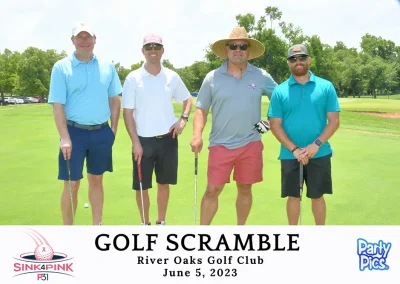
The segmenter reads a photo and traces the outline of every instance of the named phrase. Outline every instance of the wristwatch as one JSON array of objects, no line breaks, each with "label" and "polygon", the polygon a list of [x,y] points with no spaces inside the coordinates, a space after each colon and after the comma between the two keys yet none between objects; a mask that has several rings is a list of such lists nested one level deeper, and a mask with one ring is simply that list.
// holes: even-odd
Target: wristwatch
[{"label": "wristwatch", "polygon": [[322,142],[318,139],[317,138],[314,142],[318,147],[322,145]]},{"label": "wristwatch", "polygon": [[187,122],[189,117],[187,114],[183,113],[181,114],[181,118],[186,119]]}]

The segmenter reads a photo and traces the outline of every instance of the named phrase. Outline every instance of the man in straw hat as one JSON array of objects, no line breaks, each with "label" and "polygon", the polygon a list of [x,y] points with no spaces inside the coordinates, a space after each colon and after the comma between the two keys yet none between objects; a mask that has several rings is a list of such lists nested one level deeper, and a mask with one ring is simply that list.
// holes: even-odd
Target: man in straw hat
[{"label": "man in straw hat", "polygon": [[236,182],[238,192],[236,204],[237,214],[237,225],[245,225],[252,203],[252,184],[262,181],[263,162],[262,157],[263,146],[260,133],[252,127],[261,119],[261,98],[263,94],[270,97],[277,84],[267,72],[256,67],[247,61],[256,58],[264,54],[265,49],[262,43],[249,37],[244,27],[235,27],[228,38],[216,41],[212,46],[213,53],[224,60],[220,67],[208,73],[203,82],[196,101],[196,110],[194,116],[194,132],[191,142],[192,151],[197,155],[202,149],[203,143],[202,134],[210,107],[212,106],[212,127],[209,140],[208,178],[207,187],[202,200],[200,225],[210,225],[218,207],[218,198],[223,189],[225,184],[230,182],[230,175],[234,168],[233,178]]},{"label": "man in straw hat", "polygon": [[289,78],[274,90],[268,112],[271,125],[271,130],[281,144],[279,159],[281,160],[282,176],[281,196],[287,199],[287,213],[289,226],[298,224],[300,213],[300,191],[299,186],[300,162],[304,165],[303,175],[307,185],[307,197],[312,199],[312,209],[316,225],[324,225],[326,216],[326,206],[323,194],[332,194],[331,163],[332,151],[328,139],[335,133],[339,126],[339,118],[340,108],[336,92],[332,83],[315,75],[309,70],[311,61],[306,46],[302,44],[297,44],[288,49],[287,61],[291,74]]}]

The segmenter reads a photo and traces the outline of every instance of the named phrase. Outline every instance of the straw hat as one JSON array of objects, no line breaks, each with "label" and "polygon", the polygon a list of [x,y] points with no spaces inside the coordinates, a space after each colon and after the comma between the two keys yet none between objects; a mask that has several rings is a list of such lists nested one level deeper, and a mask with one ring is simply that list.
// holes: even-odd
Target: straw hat
[{"label": "straw hat", "polygon": [[212,52],[217,56],[223,59],[227,59],[228,57],[226,47],[227,43],[234,40],[243,40],[249,43],[249,51],[248,60],[256,58],[262,55],[265,51],[265,47],[260,41],[250,38],[249,37],[244,27],[235,27],[230,34],[228,38],[219,40],[215,42],[212,46]]}]

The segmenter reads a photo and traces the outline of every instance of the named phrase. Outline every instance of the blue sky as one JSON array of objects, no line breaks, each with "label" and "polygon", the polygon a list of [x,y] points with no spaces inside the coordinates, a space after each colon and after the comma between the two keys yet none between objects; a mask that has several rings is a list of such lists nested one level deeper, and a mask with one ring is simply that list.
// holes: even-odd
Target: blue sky
[{"label": "blue sky", "polygon": [[97,37],[96,54],[100,57],[118,62],[127,67],[142,60],[141,44],[144,34],[148,32],[157,32],[163,36],[165,48],[164,58],[169,59],[174,66],[180,68],[204,59],[204,49],[211,43],[221,38],[227,37],[236,23],[235,16],[239,14],[252,13],[258,18],[264,14],[264,9],[268,6],[277,6],[283,14],[281,20],[301,27],[305,35],[318,35],[323,42],[333,46],[336,41],[342,41],[349,47],[359,48],[361,37],[367,33],[389,39],[400,45],[400,0],[375,1],[371,0],[339,0],[333,1],[319,0],[271,0],[267,1],[255,0],[163,0],[136,1],[124,0],[2,0],[0,23],[0,51],[8,48],[14,51],[22,51],[29,46],[34,46],[45,50],[50,49],[73,51],[70,37],[73,24],[78,21],[89,21],[96,29]]}]

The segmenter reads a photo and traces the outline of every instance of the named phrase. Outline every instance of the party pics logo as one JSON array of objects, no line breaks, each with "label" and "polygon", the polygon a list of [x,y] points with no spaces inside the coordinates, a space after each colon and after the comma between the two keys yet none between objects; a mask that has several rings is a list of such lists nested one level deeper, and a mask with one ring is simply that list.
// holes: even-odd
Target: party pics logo
[{"label": "party pics logo", "polygon": [[31,237],[35,245],[33,252],[29,252],[20,254],[19,258],[13,258],[16,260],[13,265],[14,277],[25,275],[35,275],[36,280],[46,281],[51,280],[50,274],[55,274],[69,276],[73,277],[73,263],[69,257],[64,253],[56,252],[47,240],[41,234],[34,230],[30,230],[27,234]]},{"label": "party pics logo", "polygon": [[392,246],[390,242],[385,243],[385,242],[379,239],[378,243],[369,242],[365,239],[359,238],[357,241],[357,253],[359,257],[359,270],[364,271],[365,269],[372,270],[389,270],[389,267],[387,263],[388,254]]}]

